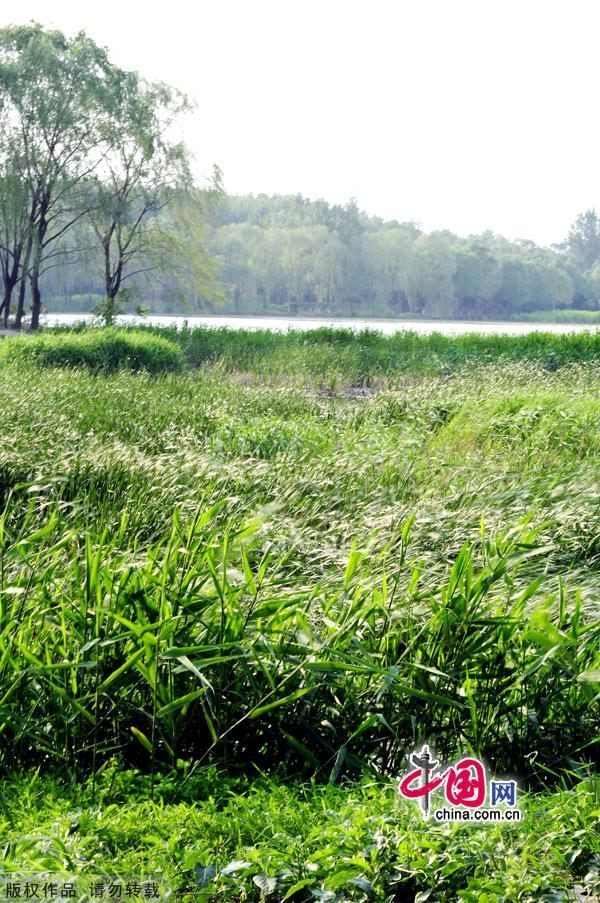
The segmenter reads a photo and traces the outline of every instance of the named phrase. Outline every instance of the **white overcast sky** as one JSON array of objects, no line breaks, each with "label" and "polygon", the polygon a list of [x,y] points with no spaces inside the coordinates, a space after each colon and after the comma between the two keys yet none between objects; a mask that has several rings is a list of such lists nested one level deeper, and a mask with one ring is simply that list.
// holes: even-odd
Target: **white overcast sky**
[{"label": "white overcast sky", "polygon": [[600,68],[599,61],[600,5],[597,0],[301,0],[199,0],[160,2],[132,0],[0,0],[0,25],[35,20],[71,33],[83,28],[98,43],[107,46],[115,63],[184,90],[198,103],[198,112],[186,125],[186,138],[202,174],[215,162],[221,166],[229,193],[298,193],[339,203],[356,196],[360,208],[388,219],[417,220],[426,230],[448,228],[462,235],[492,229],[511,238],[531,238],[540,243],[561,241],[578,212],[600,204]]}]

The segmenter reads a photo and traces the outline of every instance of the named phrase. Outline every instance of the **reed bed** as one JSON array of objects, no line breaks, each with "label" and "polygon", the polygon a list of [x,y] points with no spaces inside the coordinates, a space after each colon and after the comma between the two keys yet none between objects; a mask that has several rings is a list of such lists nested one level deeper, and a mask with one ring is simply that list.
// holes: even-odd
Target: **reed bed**
[{"label": "reed bed", "polygon": [[[523,335],[486,335],[475,333],[453,336],[435,332],[426,336],[406,329],[390,336],[383,336],[376,328],[359,331],[326,326],[306,331],[290,330],[285,333],[275,333],[267,329],[244,330],[208,327],[189,328],[185,322],[182,328],[147,325],[119,329],[112,332],[113,338],[130,334],[167,340],[180,350],[190,368],[217,364],[226,371],[254,372],[264,378],[281,378],[288,375],[305,376],[311,385],[333,381],[337,383],[374,384],[419,376],[448,375],[469,365],[518,362],[531,363],[550,371],[575,363],[600,362],[600,329],[564,334],[533,332]],[[90,357],[99,332],[95,327],[82,323],[77,326],[54,327],[28,343],[29,351],[23,346],[20,352],[33,357],[36,343],[49,348],[48,355],[64,356],[60,350],[65,342],[86,344]]]},{"label": "reed bed", "polygon": [[19,359],[0,368],[1,480],[4,502],[0,533],[0,762],[94,771],[112,755],[150,770],[187,760],[241,770],[256,766],[333,779],[368,768],[380,773],[397,773],[409,748],[428,738],[447,758],[466,748],[484,756],[497,771],[517,773],[531,787],[588,772],[597,740],[598,596],[600,552],[598,368],[580,363],[554,372],[530,363],[465,371],[358,398],[297,383],[248,383],[219,366],[177,375],[101,374],[68,369],[40,369]]}]

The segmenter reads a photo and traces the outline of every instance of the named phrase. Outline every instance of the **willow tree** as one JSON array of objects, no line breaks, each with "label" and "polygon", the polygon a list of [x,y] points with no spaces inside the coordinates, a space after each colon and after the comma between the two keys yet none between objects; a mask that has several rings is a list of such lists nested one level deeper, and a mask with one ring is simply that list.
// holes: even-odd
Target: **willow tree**
[{"label": "willow tree", "polygon": [[[138,74],[114,67],[104,50],[82,33],[72,38],[35,24],[0,29],[0,191],[9,214],[1,220],[14,227],[13,199],[20,198],[25,217],[19,245],[9,235],[0,263],[9,295],[21,280],[18,321],[22,312],[25,280],[30,279],[32,305],[31,328],[38,328],[41,309],[40,277],[47,268],[64,264],[65,256],[81,250],[64,238],[77,223],[90,222],[102,249],[102,265],[106,299],[102,312],[107,323],[113,320],[116,302],[126,280],[164,266],[167,257],[175,270],[185,270],[195,278],[195,286],[209,287],[210,265],[201,237],[202,205],[196,205],[186,148],[168,138],[174,118],[189,108],[186,98],[166,85],[146,83]],[[162,214],[168,205],[182,210],[181,220],[165,230],[170,219]],[[211,197],[221,191],[219,172],[201,198]],[[181,225],[192,200],[195,213],[184,236]],[[183,267],[174,263],[174,254],[186,263]],[[5,301],[5,313],[11,301]]]},{"label": "willow tree", "polygon": [[133,279],[152,274],[157,280],[168,273],[174,285],[182,273],[187,273],[186,289],[214,294],[211,264],[204,247],[202,226],[207,204],[222,192],[220,171],[216,168],[210,183],[203,191],[195,187],[191,175],[188,152],[184,144],[170,139],[176,119],[191,108],[185,96],[165,84],[145,82],[137,73],[129,72],[121,79],[115,94],[115,114],[105,129],[106,151],[94,176],[96,201],[89,205],[88,216],[101,251],[101,263],[105,299],[98,310],[106,325],[110,325],[119,309],[119,298]]},{"label": "willow tree", "polygon": [[82,33],[70,39],[58,31],[45,30],[39,23],[25,26],[11,26],[0,30],[0,114],[3,124],[4,156],[27,194],[29,255],[27,261],[27,274],[30,280],[32,305],[31,328],[38,328],[41,309],[40,278],[44,268],[53,265],[65,252],[60,240],[72,226],[85,215],[89,201],[89,183],[105,155],[108,127],[116,112],[115,88],[123,79],[121,72],[109,62],[106,52]]}]

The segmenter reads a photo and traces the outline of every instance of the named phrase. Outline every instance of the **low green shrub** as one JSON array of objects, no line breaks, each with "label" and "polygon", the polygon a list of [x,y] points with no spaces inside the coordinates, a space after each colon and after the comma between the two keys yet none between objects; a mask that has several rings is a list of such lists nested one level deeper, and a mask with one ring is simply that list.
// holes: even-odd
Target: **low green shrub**
[{"label": "low green shrub", "polygon": [[162,336],[131,329],[89,330],[58,334],[44,332],[34,336],[19,337],[8,341],[6,354],[9,360],[25,361],[44,367],[85,367],[95,370],[109,372],[122,369],[145,370],[153,373],[181,370],[184,363],[183,353],[175,344]]}]

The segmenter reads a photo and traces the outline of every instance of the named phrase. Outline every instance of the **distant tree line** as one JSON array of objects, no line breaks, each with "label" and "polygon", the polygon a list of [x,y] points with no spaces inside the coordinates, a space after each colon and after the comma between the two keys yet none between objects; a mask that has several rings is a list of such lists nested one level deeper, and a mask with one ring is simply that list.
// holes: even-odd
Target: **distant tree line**
[{"label": "distant tree line", "polygon": [[426,234],[413,222],[384,221],[361,212],[354,201],[342,206],[310,201],[299,195],[271,197],[263,195],[228,198],[207,238],[208,247],[220,264],[220,277],[228,298],[228,308],[241,312],[276,312],[472,318],[508,317],[520,313],[563,308],[598,310],[600,297],[600,221],[593,210],[579,216],[563,245],[545,249],[530,241],[511,242],[491,232],[463,238],[445,230]]},{"label": "distant tree line", "polygon": [[[522,314],[562,309],[597,310],[600,306],[600,220],[593,209],[578,217],[563,245],[546,248],[529,241],[511,242],[491,232],[462,238],[448,231],[425,233],[414,223],[387,221],[361,213],[354,201],[342,206],[295,196],[222,196],[204,232],[205,246],[215,262],[222,292],[219,302],[203,293],[197,282],[157,275],[149,282],[132,280],[132,294],[155,312],[181,313],[187,309],[239,314],[346,315],[391,317],[508,318]],[[69,267],[63,267],[47,277],[55,309],[88,310],[104,289],[89,267],[80,260]],[[193,204],[188,215],[195,217]]]}]

